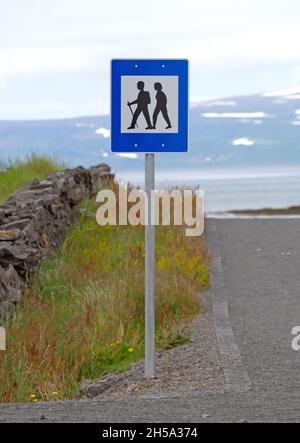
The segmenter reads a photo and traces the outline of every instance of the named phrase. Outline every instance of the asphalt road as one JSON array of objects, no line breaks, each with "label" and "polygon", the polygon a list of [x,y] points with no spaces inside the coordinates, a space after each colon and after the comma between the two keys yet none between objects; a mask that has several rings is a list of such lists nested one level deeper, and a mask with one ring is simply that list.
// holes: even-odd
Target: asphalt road
[{"label": "asphalt road", "polygon": [[225,373],[224,389],[213,392],[194,392],[190,394],[150,396],[88,401],[58,402],[50,404],[6,405],[0,406],[0,422],[40,422],[42,417],[44,422],[187,422],[300,422],[300,352],[293,351],[291,330],[296,326],[300,326],[300,220],[269,220],[210,220],[209,225],[209,246],[212,252],[212,286],[210,294],[213,305],[213,320],[219,348],[220,361]]}]

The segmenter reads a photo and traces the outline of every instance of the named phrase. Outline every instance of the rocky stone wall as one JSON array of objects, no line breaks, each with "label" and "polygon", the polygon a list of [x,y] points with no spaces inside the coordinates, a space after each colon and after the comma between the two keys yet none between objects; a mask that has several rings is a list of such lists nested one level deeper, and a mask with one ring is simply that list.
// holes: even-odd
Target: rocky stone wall
[{"label": "rocky stone wall", "polygon": [[0,321],[6,320],[13,310],[16,304],[22,300],[23,291],[41,262],[47,255],[61,244],[65,238],[67,229],[72,223],[76,214],[76,205],[83,200],[94,195],[102,188],[106,186],[113,180],[113,176],[108,165],[103,164],[87,169],[81,167],[54,174],[40,181],[35,181],[21,189],[11,196],[9,200],[0,206]]}]

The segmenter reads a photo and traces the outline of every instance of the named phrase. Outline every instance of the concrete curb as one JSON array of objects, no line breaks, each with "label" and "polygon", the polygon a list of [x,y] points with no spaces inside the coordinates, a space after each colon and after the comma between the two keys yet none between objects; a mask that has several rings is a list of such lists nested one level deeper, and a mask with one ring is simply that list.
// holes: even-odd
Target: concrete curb
[{"label": "concrete curb", "polygon": [[231,326],[228,302],[228,294],[224,279],[224,274],[218,239],[218,234],[215,220],[209,220],[208,231],[214,238],[210,243],[213,255],[211,270],[211,288],[210,292],[213,308],[213,321],[216,333],[217,341],[221,359],[221,365],[224,369],[225,385],[225,392],[248,392],[251,388],[251,381],[243,363],[241,355]]}]

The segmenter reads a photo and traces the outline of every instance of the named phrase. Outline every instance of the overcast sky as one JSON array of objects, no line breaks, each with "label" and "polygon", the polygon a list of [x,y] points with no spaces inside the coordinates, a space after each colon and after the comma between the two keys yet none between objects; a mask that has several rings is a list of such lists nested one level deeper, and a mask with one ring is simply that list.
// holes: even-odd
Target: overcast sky
[{"label": "overcast sky", "polygon": [[111,58],[189,58],[191,65],[191,100],[196,101],[206,98],[226,97],[286,88],[300,85],[300,0],[151,0],[145,1],[125,0],[0,0],[0,118],[12,119],[29,118],[50,118],[102,114],[109,111],[109,63]]}]

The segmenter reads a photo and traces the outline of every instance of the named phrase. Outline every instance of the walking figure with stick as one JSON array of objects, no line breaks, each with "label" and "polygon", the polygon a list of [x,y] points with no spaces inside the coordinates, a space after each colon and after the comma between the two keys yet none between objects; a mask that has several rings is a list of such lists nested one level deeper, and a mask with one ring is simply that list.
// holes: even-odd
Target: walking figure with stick
[{"label": "walking figure with stick", "polygon": [[[127,104],[130,109],[132,116],[132,121],[130,127],[128,127],[128,130],[132,130],[138,128],[137,121],[141,113],[143,113],[147,124],[146,130],[150,130],[153,129],[151,121],[148,107],[151,102],[150,93],[144,90],[146,84],[142,81],[137,82],[137,89],[140,91],[138,95],[137,99],[132,102],[128,102]],[[135,112],[133,112],[131,106],[136,104],[137,106]]]}]

